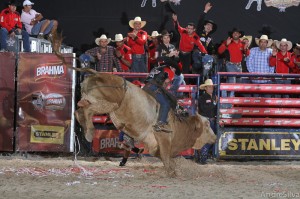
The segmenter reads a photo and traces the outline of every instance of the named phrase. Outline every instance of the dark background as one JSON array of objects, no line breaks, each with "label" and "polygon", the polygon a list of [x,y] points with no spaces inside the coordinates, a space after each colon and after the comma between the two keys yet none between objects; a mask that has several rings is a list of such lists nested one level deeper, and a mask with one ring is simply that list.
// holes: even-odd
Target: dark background
[{"label": "dark background", "polygon": [[[73,46],[75,51],[79,53],[95,45],[94,39],[104,33],[113,39],[115,34],[120,33],[126,35],[129,30],[128,21],[132,19],[136,16],[141,16],[142,20],[148,21],[144,28],[150,35],[153,30],[160,31],[166,27],[169,31],[173,29],[171,14],[165,11],[164,4],[157,0],[157,5],[154,9],[151,4],[152,0],[147,0],[146,6],[141,8],[142,0],[44,0],[32,0],[35,4],[33,7],[36,11],[41,12],[45,18],[58,20],[60,28],[65,36],[64,43],[68,45]],[[266,24],[271,26],[273,32],[270,36],[274,39],[281,40],[281,38],[286,38],[294,43],[300,41],[300,7],[291,7],[286,9],[286,12],[279,12],[278,8],[270,7],[266,7],[263,1],[261,12],[256,11],[257,2],[254,2],[249,10],[245,10],[248,0],[211,0],[213,7],[207,15],[207,19],[213,19],[218,25],[218,29],[214,36],[215,43],[219,43],[222,40],[227,38],[228,31],[235,27],[244,30],[246,35],[251,35],[258,38],[261,34],[257,32]],[[207,1],[197,0],[182,0],[180,5],[176,5],[172,4],[172,6],[178,14],[180,24],[184,27],[190,22],[197,22],[199,14],[204,11],[204,6]],[[4,0],[1,8],[5,7]]]}]

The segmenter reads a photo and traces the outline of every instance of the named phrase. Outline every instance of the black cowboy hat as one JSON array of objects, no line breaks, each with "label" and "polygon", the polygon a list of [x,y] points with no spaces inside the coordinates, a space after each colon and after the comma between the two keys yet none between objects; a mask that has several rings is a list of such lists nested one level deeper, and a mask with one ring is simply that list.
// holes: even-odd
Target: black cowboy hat
[{"label": "black cowboy hat", "polygon": [[173,37],[173,33],[169,33],[167,30],[163,30],[161,33],[161,37],[166,36],[170,36],[171,39]]},{"label": "black cowboy hat", "polygon": [[240,38],[244,36],[244,31],[241,31],[241,30],[237,28],[233,28],[232,31],[229,31],[228,34],[231,38],[233,36],[231,35],[235,32],[239,32],[240,34]]},{"label": "black cowboy hat", "polygon": [[217,30],[217,26],[215,22],[211,20],[205,20],[204,23],[205,26],[208,22],[209,23],[213,25],[212,31],[209,33],[212,34]]},{"label": "black cowboy hat", "polygon": [[271,39],[271,34],[276,32],[272,30],[272,26],[268,25],[269,24],[265,24],[263,25],[261,30],[258,30],[258,34],[259,33],[263,35],[267,35],[269,39],[270,37]]}]

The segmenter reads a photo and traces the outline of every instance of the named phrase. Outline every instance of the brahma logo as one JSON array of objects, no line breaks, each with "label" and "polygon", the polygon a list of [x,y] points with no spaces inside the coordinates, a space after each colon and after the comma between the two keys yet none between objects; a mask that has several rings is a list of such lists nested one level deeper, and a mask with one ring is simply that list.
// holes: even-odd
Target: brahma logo
[{"label": "brahma logo", "polygon": [[56,76],[64,76],[66,74],[66,70],[65,66],[61,65],[41,65],[36,68],[36,77],[40,77],[47,76],[51,77]]},{"label": "brahma logo", "polygon": [[47,94],[43,94],[42,92],[39,92],[32,94],[32,104],[34,105],[35,109],[41,111],[45,108],[46,109],[55,111],[58,110],[63,110],[66,104],[66,99],[61,94],[53,93]]},{"label": "brahma logo", "polygon": [[44,101],[45,105],[45,108],[51,110],[63,110],[66,104],[66,101],[64,97],[60,94],[55,93],[51,93],[51,94],[46,95],[44,100],[45,102]]}]

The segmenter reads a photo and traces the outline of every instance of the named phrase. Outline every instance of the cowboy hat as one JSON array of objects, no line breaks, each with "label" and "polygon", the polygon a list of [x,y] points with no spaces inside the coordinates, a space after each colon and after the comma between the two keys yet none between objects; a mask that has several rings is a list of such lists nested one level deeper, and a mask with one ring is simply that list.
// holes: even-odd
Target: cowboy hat
[{"label": "cowboy hat", "polygon": [[167,30],[163,30],[161,33],[162,38],[164,36],[168,36],[172,37],[173,35],[173,33],[169,33]]},{"label": "cowboy hat", "polygon": [[213,30],[209,33],[212,34],[217,30],[217,26],[214,21],[210,20],[205,20],[204,22],[204,26],[208,23],[212,24],[213,25],[212,29]]},{"label": "cowboy hat", "polygon": [[116,34],[115,36],[115,40],[110,40],[113,42],[120,42],[124,40],[123,35],[121,34]]},{"label": "cowboy hat", "polygon": [[249,41],[249,45],[251,45],[252,40],[252,36],[248,35],[245,35],[239,39],[242,40],[240,41],[247,40]]},{"label": "cowboy hat", "polygon": [[138,16],[133,19],[135,20],[130,20],[129,22],[129,26],[132,28],[134,28],[134,23],[136,22],[140,22],[141,24],[141,28],[142,28],[146,25],[146,21],[142,21],[141,19],[142,18]]},{"label": "cowboy hat", "polygon": [[104,34],[103,33],[100,37],[95,39],[95,43],[98,45],[99,45],[100,40],[107,40],[108,44],[111,40],[111,38],[106,38],[108,37]]},{"label": "cowboy hat", "polygon": [[210,79],[206,79],[208,80],[205,80],[204,84],[201,84],[199,87],[200,90],[204,90],[206,86],[215,86],[217,85],[212,83],[214,82]]},{"label": "cowboy hat", "polygon": [[[300,49],[300,44],[296,43],[295,47],[298,49]],[[299,43],[300,43],[300,42],[299,41]]]},{"label": "cowboy hat", "polygon": [[281,41],[275,41],[275,44],[278,49],[280,49],[280,44],[283,44],[281,43],[286,44],[287,44],[288,48],[287,49],[288,52],[292,47],[292,42],[287,40],[286,38],[282,38]]},{"label": "cowboy hat", "polygon": [[235,32],[239,32],[240,33],[240,37],[243,37],[244,35],[244,31],[242,31],[237,28],[233,28],[232,31],[229,31],[228,34],[231,38],[233,36],[231,35]]},{"label": "cowboy hat", "polygon": [[160,36],[162,35],[157,32],[159,31],[153,31],[150,37],[155,38],[159,36]]},{"label": "cowboy hat", "polygon": [[259,38],[255,38],[255,42],[258,46],[261,39],[262,40],[267,40],[268,42],[267,47],[270,47],[272,45],[273,41],[272,39],[269,39],[267,35],[261,35],[261,37]]}]

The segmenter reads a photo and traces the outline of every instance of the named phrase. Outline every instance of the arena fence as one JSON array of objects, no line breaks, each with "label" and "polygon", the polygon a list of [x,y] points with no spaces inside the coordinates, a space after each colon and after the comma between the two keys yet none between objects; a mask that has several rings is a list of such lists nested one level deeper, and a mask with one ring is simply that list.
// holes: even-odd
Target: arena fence
[{"label": "arena fence", "polygon": [[[262,74],[240,73],[218,73],[218,93],[219,97],[218,106],[218,138],[216,150],[217,157],[221,159],[300,159],[300,154],[299,146],[300,146],[299,132],[300,122],[300,88],[299,81],[300,75],[292,74]],[[237,77],[239,83],[224,83],[228,77]],[[234,91],[234,97],[228,97],[229,91]]]}]

